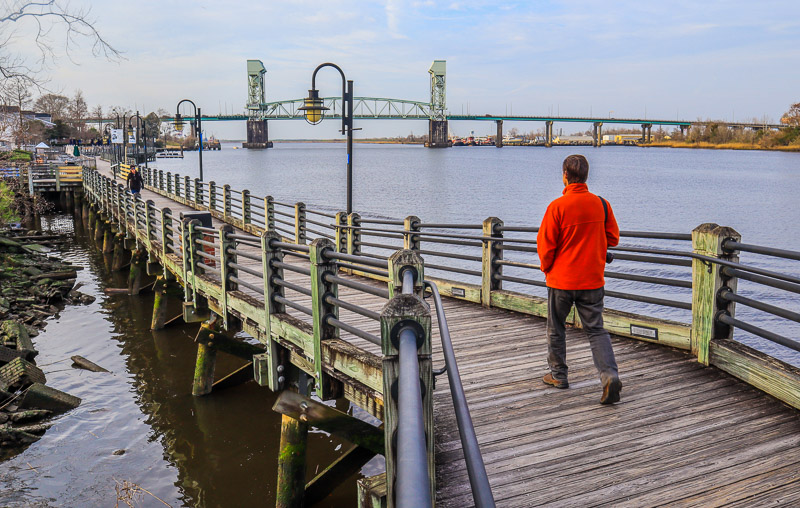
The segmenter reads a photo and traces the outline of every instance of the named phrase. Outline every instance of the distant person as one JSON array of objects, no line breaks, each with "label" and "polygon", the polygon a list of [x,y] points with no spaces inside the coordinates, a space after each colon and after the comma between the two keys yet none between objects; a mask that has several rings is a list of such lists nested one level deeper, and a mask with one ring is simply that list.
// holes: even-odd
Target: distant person
[{"label": "distant person", "polygon": [[143,185],[143,179],[137,167],[133,166],[130,171],[127,178],[127,184],[128,188],[133,195],[139,194]]},{"label": "distant person", "polygon": [[611,404],[620,401],[621,384],[609,334],[604,328],[602,315],[604,304],[604,269],[607,258],[607,248],[619,244],[619,229],[610,205],[602,198],[589,192],[586,182],[589,170],[589,163],[583,155],[570,155],[563,162],[562,177],[565,188],[562,196],[549,204],[536,239],[541,268],[545,274],[548,291],[548,309],[547,328],[549,373],[543,377],[544,383],[563,389],[569,388],[566,358],[566,336],[565,321],[574,303],[584,329],[588,336],[595,366],[599,372],[603,388],[600,404]]}]

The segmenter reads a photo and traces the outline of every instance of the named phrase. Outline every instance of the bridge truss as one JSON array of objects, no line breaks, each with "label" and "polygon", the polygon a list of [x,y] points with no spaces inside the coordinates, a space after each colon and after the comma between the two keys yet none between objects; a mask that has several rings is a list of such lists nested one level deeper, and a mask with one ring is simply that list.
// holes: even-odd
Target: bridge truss
[{"label": "bridge truss", "polygon": [[[431,118],[432,112],[431,104],[426,102],[385,98],[365,97],[354,97],[354,118],[367,119],[421,119],[426,120]],[[287,100],[264,103],[260,104],[258,108],[249,108],[246,113],[250,119],[263,120],[304,119],[303,111],[298,109],[304,105],[304,98],[299,99]],[[342,106],[342,97],[327,97],[322,99],[325,107],[330,109],[324,113],[326,118],[341,118]]]}]

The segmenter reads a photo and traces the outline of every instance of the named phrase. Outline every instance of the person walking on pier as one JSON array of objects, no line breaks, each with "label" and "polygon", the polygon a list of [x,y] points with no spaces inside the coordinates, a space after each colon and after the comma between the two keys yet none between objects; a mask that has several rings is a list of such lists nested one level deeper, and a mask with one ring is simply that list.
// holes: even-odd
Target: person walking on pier
[{"label": "person walking on pier", "polygon": [[128,188],[133,195],[139,194],[143,185],[143,179],[141,175],[136,166],[132,166],[128,175],[127,180],[127,184]]},{"label": "person walking on pier", "polygon": [[599,372],[603,388],[600,404],[611,404],[619,401],[622,386],[609,335],[603,326],[604,272],[608,247],[619,243],[619,229],[611,207],[604,199],[589,192],[586,183],[590,166],[583,155],[570,155],[563,161],[562,176],[564,187],[563,196],[550,203],[544,216],[537,238],[537,248],[541,269],[545,273],[548,296],[548,309],[547,328],[549,373],[543,377],[543,382],[558,388],[568,388],[568,369],[566,361],[566,336],[565,321],[574,303],[589,340],[595,366]]}]

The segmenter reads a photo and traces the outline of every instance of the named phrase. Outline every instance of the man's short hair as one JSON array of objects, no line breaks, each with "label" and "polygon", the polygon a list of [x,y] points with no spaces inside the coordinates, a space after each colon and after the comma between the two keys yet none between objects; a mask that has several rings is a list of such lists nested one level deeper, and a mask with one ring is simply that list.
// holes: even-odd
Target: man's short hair
[{"label": "man's short hair", "polygon": [[582,155],[571,155],[566,158],[563,163],[563,171],[566,176],[568,183],[585,183],[588,177],[589,167],[587,159]]}]

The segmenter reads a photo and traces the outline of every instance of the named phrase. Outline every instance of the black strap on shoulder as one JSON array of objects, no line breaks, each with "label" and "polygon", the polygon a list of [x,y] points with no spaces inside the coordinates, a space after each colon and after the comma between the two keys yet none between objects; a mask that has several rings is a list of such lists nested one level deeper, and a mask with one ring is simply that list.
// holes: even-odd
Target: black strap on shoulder
[{"label": "black strap on shoulder", "polygon": [[604,211],[604,223],[607,223],[608,217],[608,205],[605,199],[600,196],[598,196],[602,203]]}]

